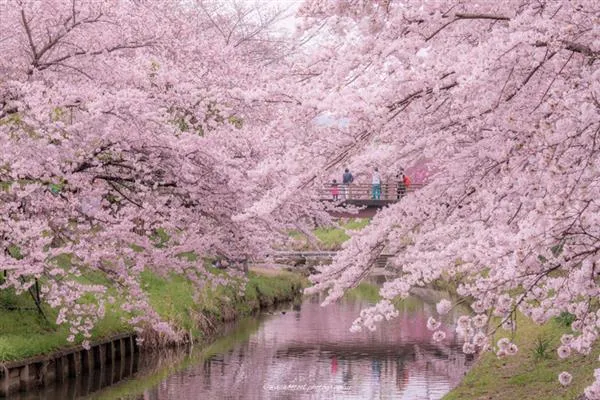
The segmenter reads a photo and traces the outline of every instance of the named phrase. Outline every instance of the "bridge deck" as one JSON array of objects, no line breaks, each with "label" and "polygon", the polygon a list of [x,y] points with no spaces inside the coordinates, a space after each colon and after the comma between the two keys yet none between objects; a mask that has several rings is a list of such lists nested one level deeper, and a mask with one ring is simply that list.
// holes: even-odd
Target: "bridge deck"
[{"label": "bridge deck", "polygon": [[[360,207],[366,206],[367,207],[382,207],[387,205],[395,203],[400,200],[394,199],[375,200],[373,199],[347,199],[345,200],[341,200],[340,203],[342,205],[350,205]],[[334,201],[331,199],[322,199],[328,201]]]},{"label": "bridge deck", "polygon": [[403,197],[423,187],[423,184],[412,184],[407,188],[402,189],[398,187],[397,183],[382,183],[379,198],[374,198],[371,184],[362,184],[340,185],[336,186],[328,185],[317,190],[317,195],[320,200],[338,202],[342,205],[364,206],[370,208],[380,208],[398,202]]}]

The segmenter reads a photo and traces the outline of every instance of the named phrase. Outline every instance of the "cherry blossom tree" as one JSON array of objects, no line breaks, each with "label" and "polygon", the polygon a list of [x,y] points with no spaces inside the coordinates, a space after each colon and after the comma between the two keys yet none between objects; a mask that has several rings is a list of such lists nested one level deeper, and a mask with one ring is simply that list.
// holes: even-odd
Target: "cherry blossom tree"
[{"label": "cherry blossom tree", "polygon": [[[259,254],[286,238],[291,227],[308,233],[311,226],[327,219],[326,207],[311,196],[312,189],[345,167],[379,166],[381,171],[428,170],[427,186],[382,211],[367,228],[347,242],[334,261],[314,277],[314,291],[328,291],[330,303],[365,277],[381,252],[391,253],[398,277],[382,287],[383,301],[357,319],[353,329],[374,329],[376,321],[396,315],[390,300],[440,278],[459,281],[458,293],[472,299],[473,315],[459,319],[458,328],[465,337],[465,353],[492,346],[500,357],[518,351],[508,338],[489,344],[489,335],[496,329],[513,328],[517,309],[540,323],[565,312],[574,315],[573,334],[561,337],[560,357],[590,352],[599,334],[598,280],[599,224],[600,41],[599,5],[592,1],[510,1],[306,0],[299,10],[302,20],[295,43],[286,41],[270,32],[278,11],[250,10],[242,4],[213,1],[171,2],[122,1],[117,3],[13,0],[0,4],[0,52],[0,187],[0,266],[8,273],[0,289],[28,290],[42,277],[41,297],[59,310],[58,322],[70,323],[74,333],[86,335],[103,312],[106,288],[72,278],[85,269],[100,270],[126,292],[134,323],[177,336],[148,306],[138,282],[141,270],[184,273],[199,284],[218,279],[177,256],[187,252],[241,258]],[[600,398],[600,373],[585,392],[590,399]],[[437,340],[443,340],[439,317],[428,322]],[[87,292],[99,298],[94,304],[80,301]],[[445,301],[436,308],[441,316],[452,306]],[[315,123],[322,116],[347,123]],[[501,323],[485,329],[493,314]],[[567,385],[572,377],[566,372],[558,379]],[[68,268],[56,261],[68,257]]]},{"label": "cherry blossom tree", "polygon": [[[283,207],[269,217],[232,221],[232,216],[248,208],[274,186],[272,173],[262,173],[264,155],[273,145],[261,140],[274,115],[293,114],[294,105],[276,83],[285,45],[270,29],[281,13],[242,7],[221,7],[219,2],[146,2],[26,1],[4,1],[0,5],[0,53],[0,185],[0,267],[6,274],[0,289],[26,291],[42,283],[37,297],[59,310],[57,322],[71,324],[73,334],[88,338],[95,321],[103,316],[105,301],[111,301],[103,285],[84,284],[77,276],[88,270],[99,270],[124,292],[126,308],[132,313],[131,323],[177,339],[177,335],[149,306],[139,280],[140,273],[148,268],[160,274],[183,273],[200,286],[206,282],[224,283],[223,278],[206,272],[201,262],[190,263],[179,255],[193,251],[199,256],[220,256],[239,260],[260,254],[279,239],[287,239],[284,221],[290,221],[295,205]],[[89,293],[97,298],[96,302],[81,301]]]},{"label": "cherry blossom tree", "polygon": [[[574,315],[573,335],[563,335],[560,354],[568,356],[571,351],[588,355],[600,332],[599,285],[600,223],[600,146],[600,7],[594,1],[442,1],[308,0],[301,7],[303,38],[313,38],[302,62],[296,63],[294,73],[306,87],[298,95],[303,105],[350,121],[347,127],[329,131],[331,146],[318,148],[329,163],[314,164],[301,185],[319,181],[320,170],[338,170],[345,165],[380,165],[380,169],[394,171],[427,159],[430,174],[426,187],[378,213],[369,226],[345,245],[332,264],[322,268],[311,291],[328,291],[327,304],[364,278],[381,252],[395,254],[391,261],[399,276],[382,287],[383,301],[358,318],[353,329],[374,328],[376,321],[394,316],[391,298],[408,296],[412,287],[425,285],[439,278],[459,281],[458,294],[472,299],[474,317],[466,316],[458,324],[466,339],[465,351],[492,347],[500,357],[518,350],[509,340],[491,344],[487,335],[499,328],[513,329],[517,309],[540,324],[564,312]],[[586,389],[587,398],[600,399],[600,380],[597,372],[595,383]],[[488,316],[497,315],[501,322],[480,336]],[[560,383],[570,383],[570,375],[561,375]],[[446,304],[439,306],[440,313],[448,310]],[[440,321],[432,320],[434,331]]]}]

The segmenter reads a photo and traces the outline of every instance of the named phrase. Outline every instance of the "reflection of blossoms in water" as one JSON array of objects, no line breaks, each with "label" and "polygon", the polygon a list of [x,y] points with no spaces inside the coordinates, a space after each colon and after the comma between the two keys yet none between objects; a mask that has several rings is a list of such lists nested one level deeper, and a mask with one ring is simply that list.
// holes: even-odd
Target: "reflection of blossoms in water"
[{"label": "reflection of blossoms in water", "polygon": [[[361,318],[357,314],[358,305],[368,304],[345,299],[322,309],[318,298],[304,300],[300,310],[283,314],[275,313],[264,319],[259,327],[253,324],[247,326],[250,337],[225,352],[191,367],[192,371],[182,372],[169,381],[174,383],[162,385],[161,394],[157,399],[229,398],[234,392],[245,398],[308,398],[321,399],[344,398],[368,398],[366,390],[377,390],[386,393],[386,398],[402,398],[410,387],[411,398],[440,398],[460,381],[473,359],[462,352],[462,343],[451,330],[429,331],[426,326],[430,308],[424,307],[416,312],[400,311],[399,319],[376,322],[377,330],[374,335],[364,323],[369,319],[374,322],[375,316],[365,312]],[[359,330],[358,334],[349,333],[348,328],[358,319],[354,329]],[[244,379],[236,379],[244,372]],[[235,338],[243,336],[235,333]]]}]

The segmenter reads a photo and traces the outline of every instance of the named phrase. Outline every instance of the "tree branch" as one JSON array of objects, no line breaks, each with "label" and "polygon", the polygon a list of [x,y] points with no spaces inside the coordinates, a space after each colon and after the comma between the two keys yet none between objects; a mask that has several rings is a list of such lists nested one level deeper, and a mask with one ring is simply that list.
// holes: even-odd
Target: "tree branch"
[{"label": "tree branch", "polygon": [[32,54],[34,62],[37,60],[38,56],[37,50],[35,45],[33,41],[31,30],[25,14],[25,10],[21,8],[21,16],[23,25],[25,29],[30,46],[32,50]]},{"label": "tree branch", "polygon": [[458,19],[479,19],[500,20],[504,20],[509,21],[510,17],[496,15],[486,14],[461,13],[456,13],[455,16]]},{"label": "tree branch", "polygon": [[565,67],[571,59],[574,53],[572,51],[568,58],[563,65],[556,75],[554,77],[543,94],[539,102],[536,106],[532,111],[533,112],[534,111],[542,104],[545,97],[548,92],[558,76],[560,75]]},{"label": "tree branch", "polygon": [[[561,41],[565,46],[564,48],[573,52],[579,53],[590,57],[594,59],[600,58],[600,52],[595,52],[588,46],[582,44],[569,41]],[[544,47],[548,46],[548,43],[544,41],[538,41],[533,45],[536,47]]]},{"label": "tree branch", "polygon": [[526,85],[533,76],[545,62],[553,58],[556,53],[557,52],[553,52],[549,55],[544,57],[544,59],[542,60],[533,68],[532,69],[528,75],[523,81],[519,87],[511,94],[507,97],[505,101],[510,101],[513,97],[517,95],[520,90]]},{"label": "tree branch", "polygon": [[443,25],[426,38],[425,39],[426,42],[433,38],[435,36],[441,31],[451,24],[459,20],[466,19],[477,19],[500,20],[504,20],[509,21],[510,19],[509,17],[492,15],[488,14],[483,14],[461,13],[456,13],[454,19],[450,21]]},{"label": "tree branch", "polygon": [[117,45],[107,49],[99,50],[94,51],[90,52],[84,50],[80,50],[75,52],[58,58],[45,63],[41,64],[37,67],[40,71],[48,68],[52,66],[60,63],[65,60],[72,58],[76,56],[85,55],[89,55],[93,56],[101,54],[105,52],[111,53],[111,52],[120,50],[141,48],[143,47],[150,46],[151,42],[150,42],[136,44],[136,43]]}]

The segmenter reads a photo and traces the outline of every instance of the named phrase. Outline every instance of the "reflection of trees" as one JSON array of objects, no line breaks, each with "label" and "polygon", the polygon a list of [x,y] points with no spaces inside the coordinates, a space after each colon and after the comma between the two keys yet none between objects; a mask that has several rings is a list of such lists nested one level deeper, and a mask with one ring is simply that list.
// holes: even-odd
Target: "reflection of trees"
[{"label": "reflection of trees", "polygon": [[[445,347],[428,343],[402,345],[392,351],[388,348],[378,347],[327,344],[318,346],[319,352],[314,352],[315,347],[311,347],[305,344],[293,344],[279,349],[276,356],[280,364],[288,360],[299,369],[305,369],[315,365],[325,363],[331,358],[330,354],[335,354],[338,361],[338,368],[341,374],[342,384],[351,383],[355,375],[360,376],[369,375],[375,378],[390,378],[390,382],[394,382],[398,386],[407,382],[407,370],[412,375],[418,375],[424,377],[443,377],[452,387],[458,383],[466,370],[468,363],[465,355],[457,344]],[[284,380],[293,379],[296,375],[291,367],[292,375],[278,378]],[[352,373],[353,366],[356,372]]]},{"label": "reflection of trees", "polygon": [[[349,329],[365,304],[357,303],[332,304],[323,309],[320,305],[318,299],[304,303],[301,312],[295,313],[296,318],[284,318],[266,321],[263,329],[267,331],[267,335],[277,335],[280,339],[292,342],[319,343],[371,343],[384,346],[393,346],[400,343],[419,342],[430,342],[431,333],[426,328],[427,317],[432,314],[432,307],[421,302],[415,301],[410,306],[410,311],[401,310],[400,316],[392,320],[382,323],[375,332],[364,331],[357,333],[350,333]],[[447,332],[449,341],[454,340],[454,332]]]},{"label": "reflection of trees", "polygon": [[[332,398],[333,393],[340,398],[368,399],[373,397],[406,399],[439,398],[460,380],[466,370],[466,359],[454,337],[444,344],[433,343],[426,327],[426,322],[429,306],[411,307],[411,310],[375,332],[350,333],[348,328],[363,306],[356,303],[336,304],[324,309],[320,307],[318,301],[306,301],[299,310],[268,318],[257,332],[244,343],[194,366],[161,384],[156,390],[157,399],[161,400],[174,398],[181,400],[202,398],[227,399],[275,399]],[[292,390],[301,387],[305,390]]]},{"label": "reflection of trees", "polygon": [[[438,398],[460,380],[466,370],[466,359],[455,337],[443,344],[433,343],[426,328],[426,321],[430,306],[412,302],[400,317],[382,326],[375,332],[350,333],[348,327],[364,305],[350,302],[332,305],[324,309],[319,306],[318,299],[307,301],[284,315],[268,316],[261,325],[254,319],[239,321],[237,329],[205,348],[194,347],[192,357],[187,357],[185,351],[171,351],[144,355],[125,369],[135,371],[135,380],[121,384],[117,387],[98,391],[103,385],[117,382],[112,373],[78,380],[80,387],[72,390],[81,395],[98,390],[96,398],[119,398],[152,400],[233,399],[293,399],[314,398],[319,399],[346,398],[350,399],[389,398],[399,399]],[[285,385],[305,386],[305,390],[283,390]],[[130,396],[122,396],[122,392],[130,392]],[[144,391],[161,380],[160,384]],[[71,395],[57,398],[73,398]]]}]

